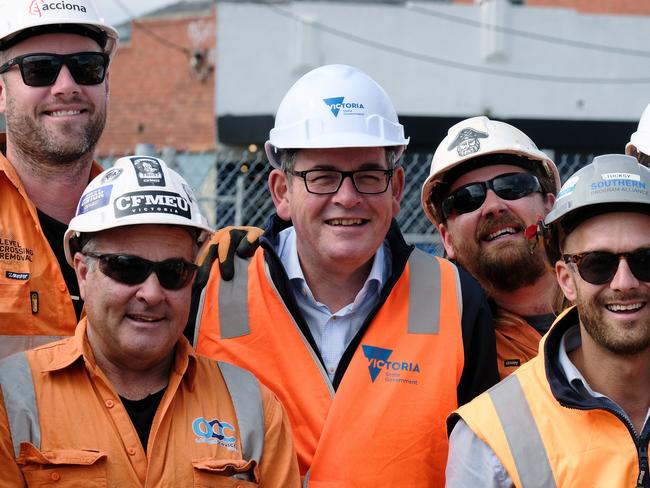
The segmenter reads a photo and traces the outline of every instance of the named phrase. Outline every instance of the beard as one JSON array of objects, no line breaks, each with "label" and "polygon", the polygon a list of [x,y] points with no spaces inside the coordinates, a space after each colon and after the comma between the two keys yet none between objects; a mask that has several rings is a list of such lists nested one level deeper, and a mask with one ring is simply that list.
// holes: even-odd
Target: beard
[{"label": "beard", "polygon": [[[103,131],[106,121],[106,107],[105,103],[100,107],[93,106],[87,107],[91,115],[88,122],[82,126],[77,123],[71,122],[63,124],[55,130],[48,127],[25,111],[18,108],[12,98],[8,95],[6,109],[6,123],[8,136],[16,150],[27,159],[33,161],[37,167],[72,165],[85,156],[91,155]],[[79,99],[73,99],[68,103],[80,103]]]},{"label": "beard", "polygon": [[[475,235],[471,241],[455,238],[452,234],[452,242],[458,263],[468,270],[479,282],[489,295],[492,289],[504,292],[511,292],[536,283],[547,271],[545,257],[541,246],[537,246],[531,251],[529,244],[523,233],[525,227],[525,223],[510,213],[496,218],[488,218],[480,221]],[[492,245],[487,249],[482,249],[481,244],[485,238],[497,226],[507,226],[512,227],[520,233],[522,239],[509,240],[501,245],[497,243]]]},{"label": "beard", "polygon": [[644,318],[631,320],[610,320],[605,309],[605,303],[616,301],[646,301],[645,307],[650,306],[650,295],[642,296],[640,292],[628,293],[618,293],[586,297],[579,293],[576,300],[576,304],[580,318],[581,325],[594,342],[606,350],[620,356],[634,356],[650,348],[650,314],[646,313]]}]

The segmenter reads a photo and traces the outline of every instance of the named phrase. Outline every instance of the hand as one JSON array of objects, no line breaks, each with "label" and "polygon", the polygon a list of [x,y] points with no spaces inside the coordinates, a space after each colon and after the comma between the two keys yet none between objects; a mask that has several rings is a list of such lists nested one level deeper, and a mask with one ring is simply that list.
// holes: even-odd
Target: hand
[{"label": "hand", "polygon": [[232,280],[234,276],[234,258],[235,254],[241,258],[247,259],[253,256],[259,244],[259,238],[263,232],[263,229],[247,226],[228,226],[216,231],[211,238],[207,246],[208,252],[199,259],[199,265],[203,264],[206,254],[213,254],[213,246],[216,246],[218,251],[218,258],[221,278],[226,281]]}]

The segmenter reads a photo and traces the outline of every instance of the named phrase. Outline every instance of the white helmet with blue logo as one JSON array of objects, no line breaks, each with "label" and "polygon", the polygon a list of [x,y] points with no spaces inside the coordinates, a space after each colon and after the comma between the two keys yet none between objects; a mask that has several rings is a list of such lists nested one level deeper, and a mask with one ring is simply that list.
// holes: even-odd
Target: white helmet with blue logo
[{"label": "white helmet with blue logo", "polygon": [[581,168],[566,181],[557,196],[555,204],[544,220],[545,248],[550,261],[554,264],[560,257],[560,233],[569,233],[581,222],[595,215],[608,212],[627,211],[641,212],[650,214],[650,169],[638,163],[635,158],[627,155],[610,154],[595,157],[591,163]]},{"label": "white helmet with blue logo", "polygon": [[648,104],[643,112],[638,125],[637,131],[632,134],[630,139],[625,148],[625,153],[634,156],[639,152],[650,156],[650,104]]},{"label": "white helmet with blue logo", "polygon": [[67,261],[72,265],[76,238],[85,233],[92,233],[123,226],[145,224],[159,224],[180,225],[197,229],[197,243],[204,243],[212,231],[201,211],[193,191],[187,182],[177,173],[169,168],[163,160],[148,156],[129,156],[118,159],[113,167],[104,171],[92,180],[83,193],[79,202],[75,217],[71,220],[64,237],[64,250]]},{"label": "white helmet with blue logo", "polygon": [[399,147],[396,158],[398,160],[410,139],[404,137],[404,128],[399,122],[391,100],[382,87],[368,75],[355,67],[344,65],[327,65],[315,69],[302,76],[289,90],[281,102],[276,115],[274,128],[270,132],[270,137],[265,146],[267,156],[274,167],[280,167],[277,149],[368,147],[384,147],[395,146]]}]

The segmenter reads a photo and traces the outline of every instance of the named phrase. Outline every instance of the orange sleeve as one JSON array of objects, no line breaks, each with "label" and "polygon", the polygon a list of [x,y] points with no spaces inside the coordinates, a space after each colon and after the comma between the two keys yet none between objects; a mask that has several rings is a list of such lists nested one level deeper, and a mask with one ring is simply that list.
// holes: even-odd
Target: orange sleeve
[{"label": "orange sleeve", "polygon": [[277,487],[290,488],[299,488],[301,484],[296,454],[287,414],[279,400],[268,388],[260,384],[264,408],[264,418],[265,428],[264,447],[259,468],[260,481],[259,488],[273,488]]},{"label": "orange sleeve", "polygon": [[25,487],[26,484],[21,471],[16,462],[12,440],[11,433],[9,429],[7,413],[4,404],[4,398],[0,390],[0,466],[3,466],[0,470],[0,486]]}]

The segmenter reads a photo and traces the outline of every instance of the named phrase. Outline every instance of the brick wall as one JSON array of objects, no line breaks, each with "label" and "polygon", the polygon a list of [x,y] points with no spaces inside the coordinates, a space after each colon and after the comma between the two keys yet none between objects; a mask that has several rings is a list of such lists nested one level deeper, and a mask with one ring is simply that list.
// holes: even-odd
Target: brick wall
[{"label": "brick wall", "polygon": [[130,41],[120,44],[116,57],[110,69],[110,98],[107,125],[97,149],[98,156],[116,156],[132,153],[137,143],[153,143],[158,151],[164,146],[170,146],[182,151],[206,151],[215,149],[215,117],[214,113],[215,87],[214,69],[193,70],[190,61],[191,55],[166,44],[187,47],[191,53],[199,49],[207,53],[207,65],[213,66],[214,61],[216,14],[213,8],[210,12],[164,18],[144,19],[133,25]]},{"label": "brick wall", "polygon": [[[541,6],[570,8],[583,13],[623,14],[632,15],[650,15],[650,0],[524,0],[524,4],[537,7]],[[476,0],[453,0],[454,3],[465,4],[473,4]]]}]

